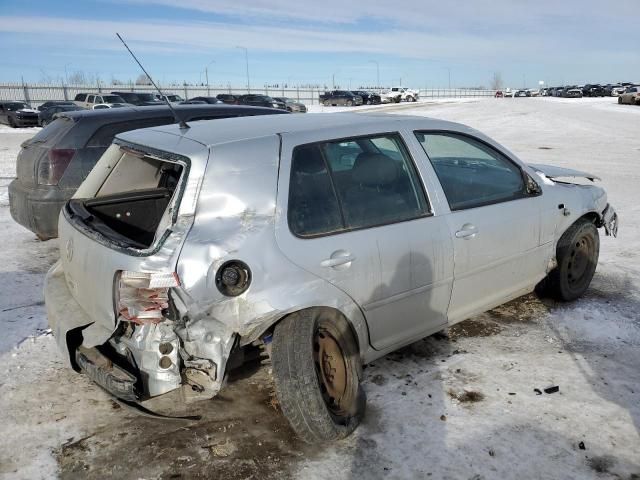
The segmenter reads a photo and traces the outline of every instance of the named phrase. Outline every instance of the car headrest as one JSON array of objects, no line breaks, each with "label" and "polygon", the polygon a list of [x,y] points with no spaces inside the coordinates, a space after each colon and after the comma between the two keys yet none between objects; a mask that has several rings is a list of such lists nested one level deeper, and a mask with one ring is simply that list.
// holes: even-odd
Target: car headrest
[{"label": "car headrest", "polygon": [[312,175],[326,171],[326,166],[323,158],[318,148],[314,146],[309,147],[304,147],[297,150],[295,154],[296,172]]},{"label": "car headrest", "polygon": [[357,183],[364,186],[384,186],[392,183],[397,179],[398,173],[397,167],[393,159],[385,155],[377,153],[371,153],[363,152],[357,156],[352,172],[353,180]]}]

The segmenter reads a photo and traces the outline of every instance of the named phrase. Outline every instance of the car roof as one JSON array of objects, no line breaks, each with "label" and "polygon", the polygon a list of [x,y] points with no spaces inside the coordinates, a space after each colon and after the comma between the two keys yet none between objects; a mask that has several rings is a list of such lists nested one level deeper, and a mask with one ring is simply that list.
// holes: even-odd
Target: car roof
[{"label": "car roof", "polygon": [[[114,122],[159,117],[173,114],[167,105],[159,105],[157,106],[135,106],[123,107],[112,109],[83,110],[68,112],[63,114],[59,114],[60,117],[66,117],[76,121],[82,119],[83,122],[88,120],[103,123],[110,123]],[[273,109],[261,107],[227,105],[223,104],[194,104],[192,105],[174,105],[173,108],[178,114],[184,113],[190,117],[195,115],[210,114],[216,114],[220,115],[237,113],[242,114],[249,114],[249,112],[262,111],[267,111],[272,114]]]},{"label": "car roof", "polygon": [[412,116],[381,114],[333,113],[324,113],[322,114],[290,115],[277,115],[229,118],[207,121],[194,122],[187,131],[181,130],[176,124],[157,127],[152,127],[122,134],[117,136],[123,139],[135,143],[142,140],[138,135],[144,135],[145,130],[172,134],[193,140],[207,146],[279,134],[324,131],[339,138],[345,126],[363,126],[368,125],[372,127],[389,128],[389,124],[395,124],[392,129],[403,129],[403,123],[411,122],[411,127],[418,127],[424,129],[465,131],[469,128],[455,123],[419,116]]}]

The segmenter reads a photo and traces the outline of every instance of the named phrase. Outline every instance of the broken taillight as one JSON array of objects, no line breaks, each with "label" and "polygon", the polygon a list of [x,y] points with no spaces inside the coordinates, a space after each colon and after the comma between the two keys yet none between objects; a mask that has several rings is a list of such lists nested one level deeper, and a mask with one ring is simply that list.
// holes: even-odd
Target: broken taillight
[{"label": "broken taillight", "polygon": [[41,159],[38,165],[37,172],[37,183],[41,185],[57,185],[72,159],[76,153],[76,149],[52,149],[48,151],[47,156]]},{"label": "broken taillight", "polygon": [[163,317],[162,311],[169,307],[168,289],[180,285],[179,279],[176,273],[149,273],[122,271],[117,279],[117,307],[119,315],[129,321],[142,324],[147,323],[159,323]]}]

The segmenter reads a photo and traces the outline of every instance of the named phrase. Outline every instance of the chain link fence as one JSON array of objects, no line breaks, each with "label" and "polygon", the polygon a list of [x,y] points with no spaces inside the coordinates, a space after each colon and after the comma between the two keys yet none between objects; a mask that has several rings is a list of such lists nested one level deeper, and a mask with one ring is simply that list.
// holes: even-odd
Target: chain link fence
[{"label": "chain link fence", "polygon": [[[157,92],[153,86],[129,85],[71,85],[37,84],[21,84],[0,84],[0,101],[23,101],[35,108],[46,101],[55,100],[73,100],[78,93],[109,93],[113,91],[132,91],[155,94]],[[288,97],[308,105],[319,105],[319,95],[325,92],[325,88],[305,88],[299,87],[277,88],[263,87],[261,88],[251,88],[249,93],[268,95],[274,97]],[[160,86],[165,95],[179,95],[185,99],[201,96],[215,96],[219,94],[233,94],[240,95],[248,93],[247,87],[194,86],[190,85],[184,86]],[[456,98],[491,97],[495,95],[495,90],[475,89],[419,89],[420,98]]]}]

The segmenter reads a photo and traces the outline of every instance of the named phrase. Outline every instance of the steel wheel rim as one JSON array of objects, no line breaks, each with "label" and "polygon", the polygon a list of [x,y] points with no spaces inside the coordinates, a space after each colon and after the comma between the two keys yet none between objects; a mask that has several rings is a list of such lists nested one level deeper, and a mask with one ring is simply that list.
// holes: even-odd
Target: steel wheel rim
[{"label": "steel wheel rim", "polygon": [[567,266],[567,281],[571,288],[579,288],[584,282],[588,276],[592,262],[593,254],[595,250],[595,246],[593,240],[590,236],[583,235],[572,244],[569,256],[569,260]]},{"label": "steel wheel rim", "polygon": [[324,328],[318,327],[315,332],[313,341],[314,353],[314,362],[322,396],[325,404],[332,414],[339,416],[343,416],[348,412],[351,401],[349,393],[349,372],[342,348],[331,332]]}]

